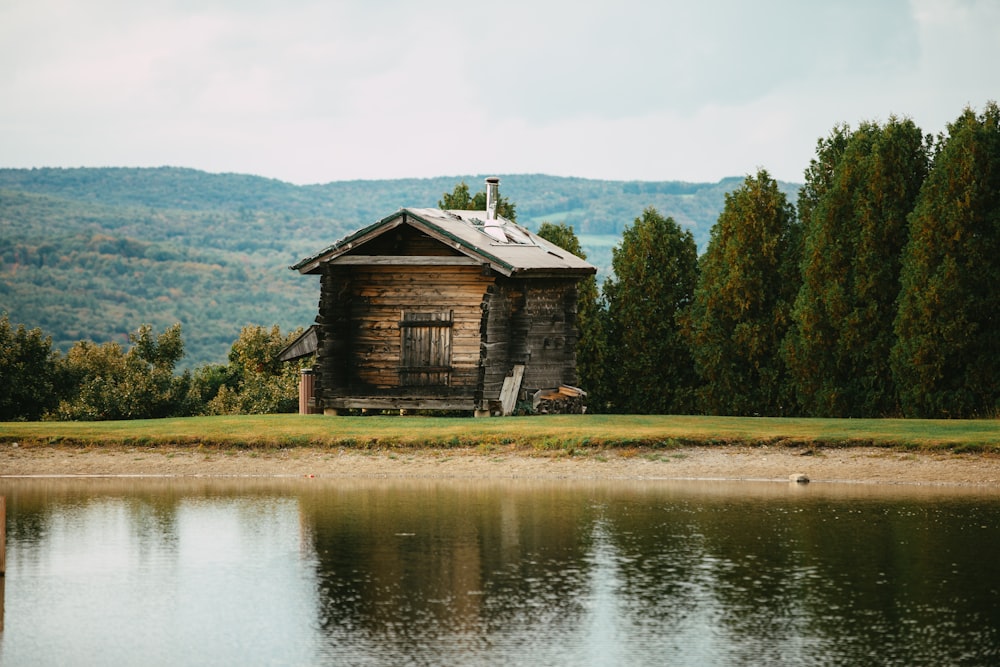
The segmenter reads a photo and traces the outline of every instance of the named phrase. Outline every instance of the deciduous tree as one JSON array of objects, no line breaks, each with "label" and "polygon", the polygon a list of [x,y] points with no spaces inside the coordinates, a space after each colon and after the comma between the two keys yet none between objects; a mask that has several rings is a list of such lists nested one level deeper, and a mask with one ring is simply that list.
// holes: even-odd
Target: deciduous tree
[{"label": "deciduous tree", "polygon": [[229,355],[228,378],[208,404],[207,411],[212,414],[260,414],[286,412],[294,412],[298,405],[299,364],[280,362],[278,354],[295,338],[301,334],[301,328],[283,336],[277,324],[269,329],[258,325],[250,325],[243,328],[238,339],[234,342]]},{"label": "deciduous tree", "polygon": [[98,345],[88,341],[78,341],[59,364],[62,381],[70,393],[58,406],[57,415],[61,419],[96,420],[157,418],[192,414],[198,407],[190,403],[190,373],[174,374],[175,365],[183,356],[182,330],[179,323],[168,328],[155,339],[150,325],[144,325],[128,336],[132,345],[126,352],[119,344],[111,342]]},{"label": "deciduous tree", "polygon": [[13,328],[6,313],[0,317],[0,421],[39,419],[47,410],[55,406],[58,400],[54,355],[52,351],[52,340],[38,328],[27,330],[22,323]]},{"label": "deciduous tree", "polygon": [[[486,193],[484,189],[471,196],[468,185],[463,181],[457,185],[451,193],[444,193],[438,203],[439,208],[449,210],[486,210]],[[497,203],[497,215],[512,221],[516,221],[516,206],[501,194]]]}]

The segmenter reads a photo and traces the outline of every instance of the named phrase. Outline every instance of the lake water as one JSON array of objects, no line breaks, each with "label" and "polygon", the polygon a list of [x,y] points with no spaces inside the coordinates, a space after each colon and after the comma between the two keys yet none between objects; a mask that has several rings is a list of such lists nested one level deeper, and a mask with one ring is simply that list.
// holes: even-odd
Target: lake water
[{"label": "lake water", "polygon": [[84,665],[1000,665],[1000,494],[966,489],[814,484],[671,482],[550,482],[335,480],[292,478],[261,480],[91,479],[0,479],[7,506],[7,573],[3,581],[0,665]]}]

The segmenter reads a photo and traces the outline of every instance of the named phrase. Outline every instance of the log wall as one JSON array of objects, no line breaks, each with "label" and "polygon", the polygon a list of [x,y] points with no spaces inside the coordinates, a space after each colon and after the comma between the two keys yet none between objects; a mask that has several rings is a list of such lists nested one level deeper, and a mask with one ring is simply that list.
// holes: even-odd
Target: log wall
[{"label": "log wall", "polygon": [[449,386],[476,389],[480,351],[479,338],[482,296],[494,279],[483,276],[479,267],[436,267],[432,269],[417,267],[357,267],[352,292],[356,304],[353,315],[356,380],[361,384],[381,388],[400,387],[401,336],[399,323],[405,313],[450,313],[452,323],[450,340],[451,350]]},{"label": "log wall", "polygon": [[577,337],[576,327],[577,283],[576,279],[549,279],[515,280],[500,279],[489,291],[484,306],[486,313],[483,324],[483,396],[489,400],[497,400],[504,380],[515,364],[525,364],[522,388],[534,389],[558,387],[562,384],[576,385],[577,381],[575,352]]},{"label": "log wall", "polygon": [[[455,405],[485,407],[498,400],[505,378],[517,363],[525,366],[521,392],[577,384],[575,351],[577,286],[576,279],[512,279],[484,274],[482,268],[470,266],[327,265],[321,281],[316,387],[317,407],[384,407],[388,405],[447,408]],[[439,370],[436,356],[421,376],[402,369],[404,330],[422,320],[451,322],[446,335],[436,337],[450,345],[447,370]],[[419,338],[409,342],[412,350],[421,347]]]},{"label": "log wall", "polygon": [[530,361],[526,369],[522,387],[530,391],[545,388],[552,388],[565,384],[574,386],[578,384],[575,353],[577,336],[576,323],[577,297],[577,280],[563,280],[550,279],[532,281],[527,289],[525,304],[527,330],[525,343]]},{"label": "log wall", "polygon": [[317,324],[317,356],[315,366],[314,394],[317,408],[323,408],[323,399],[336,395],[342,395],[348,391],[351,383],[351,367],[350,360],[352,353],[351,339],[352,279],[349,270],[327,266],[321,275],[319,313],[315,320]]},{"label": "log wall", "polygon": [[[322,401],[350,395],[359,397],[395,394],[402,395],[446,396],[465,395],[471,399],[479,385],[480,339],[483,295],[495,279],[483,275],[480,267],[456,266],[430,267],[395,266],[354,266],[349,269],[328,266],[321,284],[319,355],[317,364],[321,377],[317,394]],[[440,374],[446,384],[438,387],[404,387],[404,378],[413,376],[401,371],[402,337],[400,323],[404,318],[411,319],[414,313],[440,313],[449,321],[450,371]]]}]

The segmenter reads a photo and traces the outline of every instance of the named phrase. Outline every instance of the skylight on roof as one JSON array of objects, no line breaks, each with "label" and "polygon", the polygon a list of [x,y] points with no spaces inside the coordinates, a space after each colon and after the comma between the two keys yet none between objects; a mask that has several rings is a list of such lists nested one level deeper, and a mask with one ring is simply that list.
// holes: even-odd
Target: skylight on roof
[{"label": "skylight on roof", "polygon": [[536,245],[529,236],[516,226],[506,221],[496,220],[487,222],[475,217],[470,217],[467,221],[476,229],[490,237],[494,243],[498,243],[522,245]]}]

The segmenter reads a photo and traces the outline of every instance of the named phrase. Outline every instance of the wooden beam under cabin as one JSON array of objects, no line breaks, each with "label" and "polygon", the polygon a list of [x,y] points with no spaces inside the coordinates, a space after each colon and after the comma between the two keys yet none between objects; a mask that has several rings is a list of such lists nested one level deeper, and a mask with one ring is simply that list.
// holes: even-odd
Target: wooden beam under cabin
[{"label": "wooden beam under cabin", "polygon": [[476,406],[473,398],[455,397],[451,398],[429,397],[340,397],[332,399],[328,399],[324,402],[324,406],[339,409],[378,409],[395,410],[400,409],[417,410],[421,409],[434,410],[474,410]]}]

